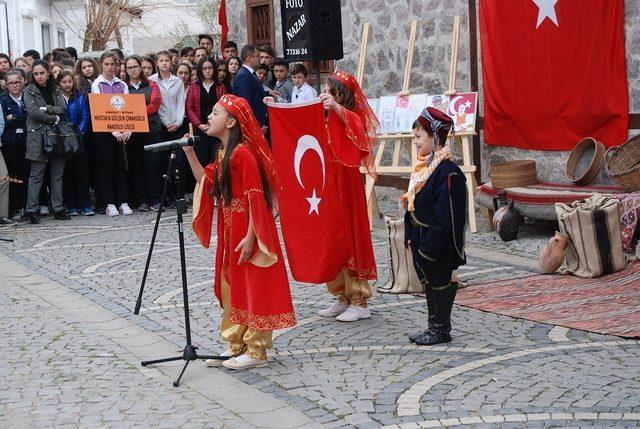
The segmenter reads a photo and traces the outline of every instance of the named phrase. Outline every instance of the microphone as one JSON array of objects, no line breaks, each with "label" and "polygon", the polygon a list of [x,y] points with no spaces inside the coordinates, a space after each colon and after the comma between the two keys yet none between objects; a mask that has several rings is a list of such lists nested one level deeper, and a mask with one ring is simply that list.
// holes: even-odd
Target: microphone
[{"label": "microphone", "polygon": [[194,146],[194,144],[200,142],[200,136],[192,136],[194,137],[181,138],[176,140],[163,142],[158,143],[145,146],[144,149],[145,151],[158,152],[167,150],[171,150],[177,148],[185,146]]}]

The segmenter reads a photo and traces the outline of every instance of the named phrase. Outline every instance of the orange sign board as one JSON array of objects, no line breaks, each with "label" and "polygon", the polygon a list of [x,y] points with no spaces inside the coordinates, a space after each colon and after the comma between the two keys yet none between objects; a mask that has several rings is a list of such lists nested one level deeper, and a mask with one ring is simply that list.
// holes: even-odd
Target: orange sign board
[{"label": "orange sign board", "polygon": [[89,94],[89,98],[92,126],[94,132],[149,132],[147,113],[146,109],[145,98],[143,94]]}]

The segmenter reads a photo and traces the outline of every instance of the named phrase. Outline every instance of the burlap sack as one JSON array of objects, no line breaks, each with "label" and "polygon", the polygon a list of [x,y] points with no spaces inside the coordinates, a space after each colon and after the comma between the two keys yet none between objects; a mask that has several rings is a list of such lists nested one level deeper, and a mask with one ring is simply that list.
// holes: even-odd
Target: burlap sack
[{"label": "burlap sack", "polygon": [[389,281],[386,285],[378,287],[378,291],[384,293],[421,293],[425,292],[425,287],[421,285],[414,268],[411,253],[404,246],[404,220],[388,216],[385,216],[389,243],[389,261],[390,277]]},{"label": "burlap sack", "polygon": [[587,199],[578,201],[568,205],[560,203],[555,204],[560,231],[569,236],[571,240],[566,250],[565,261],[559,270],[563,274],[573,274],[579,277],[589,278],[610,274],[624,269],[626,262],[626,258],[623,253],[618,200],[597,194]]}]

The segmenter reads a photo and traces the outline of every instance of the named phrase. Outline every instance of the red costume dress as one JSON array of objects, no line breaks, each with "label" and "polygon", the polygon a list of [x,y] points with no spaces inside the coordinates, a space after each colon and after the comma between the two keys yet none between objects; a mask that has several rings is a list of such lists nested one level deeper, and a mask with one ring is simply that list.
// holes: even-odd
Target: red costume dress
[{"label": "red costume dress", "polygon": [[353,111],[341,107],[344,120],[331,110],[326,123],[333,160],[337,166],[337,183],[344,213],[345,229],[349,251],[347,265],[334,281],[328,283],[328,288],[331,293],[338,296],[341,302],[366,307],[368,299],[371,295],[371,289],[367,281],[377,279],[377,272],[370,232],[365,191],[360,170],[361,165],[369,167],[372,143],[375,139],[375,131],[377,121],[366,100],[355,78],[350,74],[339,71],[332,76],[345,85],[353,93],[356,105]]},{"label": "red costume dress", "polygon": [[[220,102],[232,101],[233,105],[223,105],[242,125],[243,142],[234,149],[229,162],[232,196],[231,201],[222,201],[218,203],[217,224],[217,244],[215,264],[215,294],[225,312],[221,329],[222,336],[231,343],[230,350],[235,354],[241,353],[247,345],[249,355],[252,350],[251,337],[256,338],[255,331],[269,331],[290,327],[296,324],[285,266],[272,211],[267,205],[263,192],[261,169],[269,176],[273,171],[271,166],[263,167],[270,159],[270,153],[262,135],[246,101],[226,94]],[[194,199],[194,217],[192,223],[194,231],[205,248],[210,245],[214,206],[213,191],[215,176],[222,180],[222,155],[218,159],[206,167]],[[249,225],[249,215],[252,219],[255,236],[253,257],[248,261],[238,265],[240,253],[235,251],[236,246],[246,236]],[[271,346],[270,331],[268,337],[256,342],[257,351],[252,357],[259,359],[266,358],[263,350]],[[250,139],[261,139],[258,144]],[[241,327],[239,334],[237,324]]]}]

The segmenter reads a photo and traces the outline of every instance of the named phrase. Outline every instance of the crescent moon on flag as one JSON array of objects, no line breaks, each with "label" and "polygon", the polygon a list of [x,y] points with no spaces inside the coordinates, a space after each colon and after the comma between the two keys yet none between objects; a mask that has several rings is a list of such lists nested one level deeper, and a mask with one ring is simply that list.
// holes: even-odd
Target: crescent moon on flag
[{"label": "crescent moon on flag", "polygon": [[297,179],[301,187],[306,188],[302,182],[300,174],[300,165],[303,157],[308,150],[311,150],[317,153],[320,158],[322,166],[323,184],[323,189],[325,184],[325,160],[323,151],[317,139],[310,135],[304,135],[298,140],[294,156],[294,168]]},{"label": "crescent moon on flag", "polygon": [[450,101],[449,108],[449,116],[455,116],[457,112],[456,105],[456,104],[459,100],[463,98],[462,96],[456,96]]}]

